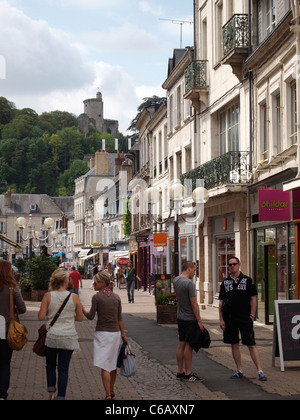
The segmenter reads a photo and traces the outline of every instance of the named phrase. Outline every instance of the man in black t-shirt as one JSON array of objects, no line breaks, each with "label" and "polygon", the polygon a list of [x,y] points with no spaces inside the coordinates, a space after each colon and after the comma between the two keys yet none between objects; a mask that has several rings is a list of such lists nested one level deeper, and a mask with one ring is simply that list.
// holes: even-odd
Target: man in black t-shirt
[{"label": "man in black t-shirt", "polygon": [[241,355],[239,343],[239,333],[241,333],[242,340],[242,344],[248,346],[251,357],[257,368],[260,381],[266,381],[267,379],[262,370],[259,352],[256,346],[254,330],[253,326],[257,307],[257,290],[254,281],[249,277],[244,275],[240,270],[240,260],[236,257],[229,259],[229,275],[222,283],[219,297],[220,303],[219,307],[220,319],[220,327],[224,333],[224,343],[231,344],[233,357],[237,366],[237,370],[232,377],[232,379],[243,378],[243,373]]}]

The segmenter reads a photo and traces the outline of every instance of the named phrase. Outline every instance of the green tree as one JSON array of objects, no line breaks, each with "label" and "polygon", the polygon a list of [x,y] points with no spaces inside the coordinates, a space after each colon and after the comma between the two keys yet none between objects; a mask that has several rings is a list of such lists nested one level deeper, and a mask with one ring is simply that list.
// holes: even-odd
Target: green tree
[{"label": "green tree", "polygon": [[3,125],[10,123],[13,118],[14,115],[15,105],[14,103],[9,101],[5,98],[4,97],[0,97],[0,124],[4,124]]},{"label": "green tree", "polygon": [[58,185],[59,183],[59,195],[62,196],[70,196],[74,195],[75,190],[75,186],[74,181],[78,178],[87,173],[89,170],[88,164],[80,160],[75,160],[70,166],[70,168],[65,171],[59,178]]}]

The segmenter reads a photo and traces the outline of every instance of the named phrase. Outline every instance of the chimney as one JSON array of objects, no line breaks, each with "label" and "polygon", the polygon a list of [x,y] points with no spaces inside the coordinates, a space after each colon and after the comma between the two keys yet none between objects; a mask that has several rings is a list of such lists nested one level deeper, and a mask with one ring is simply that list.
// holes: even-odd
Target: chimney
[{"label": "chimney", "polygon": [[4,207],[11,208],[11,201],[12,195],[11,188],[10,186],[5,194],[4,204],[6,206]]},{"label": "chimney", "polygon": [[115,164],[114,175],[116,176],[118,175],[123,163],[125,159],[123,156],[122,158],[120,152],[118,152],[117,157],[115,160]]},{"label": "chimney", "polygon": [[94,168],[95,166],[95,158],[93,155],[90,160],[89,166],[90,168],[90,170]]},{"label": "chimney", "polygon": [[95,155],[95,164],[96,170],[95,175],[109,175],[109,156],[108,152],[102,150],[101,152],[97,151]]}]

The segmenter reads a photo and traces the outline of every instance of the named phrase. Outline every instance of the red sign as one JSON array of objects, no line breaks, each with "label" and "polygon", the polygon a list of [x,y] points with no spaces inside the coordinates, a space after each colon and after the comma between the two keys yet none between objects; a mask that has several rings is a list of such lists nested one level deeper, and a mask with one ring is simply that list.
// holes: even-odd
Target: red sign
[{"label": "red sign", "polygon": [[117,262],[117,265],[120,266],[125,265],[129,265],[127,264],[131,261],[130,260],[129,258],[119,258]]},{"label": "red sign", "polygon": [[285,192],[281,190],[259,190],[259,221],[290,221],[291,217],[290,195],[289,191]]}]

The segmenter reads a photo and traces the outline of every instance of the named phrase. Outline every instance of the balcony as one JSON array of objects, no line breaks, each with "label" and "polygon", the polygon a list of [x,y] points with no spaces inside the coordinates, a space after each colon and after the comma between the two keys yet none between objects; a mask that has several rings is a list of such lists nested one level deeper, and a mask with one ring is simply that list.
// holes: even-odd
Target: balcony
[{"label": "balcony", "polygon": [[207,71],[207,67],[208,61],[203,60],[201,61],[193,61],[188,67],[185,72],[185,93],[184,98],[192,101],[193,107],[200,111],[201,107],[201,101],[207,108],[208,104],[208,92]]},{"label": "balcony", "polygon": [[243,77],[243,66],[245,59],[249,53],[249,18],[247,14],[236,14],[223,26],[223,57],[222,64],[227,64],[232,66],[233,72],[241,81]]},{"label": "balcony", "polygon": [[[235,184],[244,185],[250,183],[251,174],[249,162],[249,152],[229,152],[221,156],[208,162],[197,168],[181,176],[181,183],[184,184],[187,189],[187,194],[191,195],[192,191],[197,187],[197,180],[204,180],[204,187],[209,190],[214,188],[231,184]],[[185,182],[190,179],[193,182]]]}]

